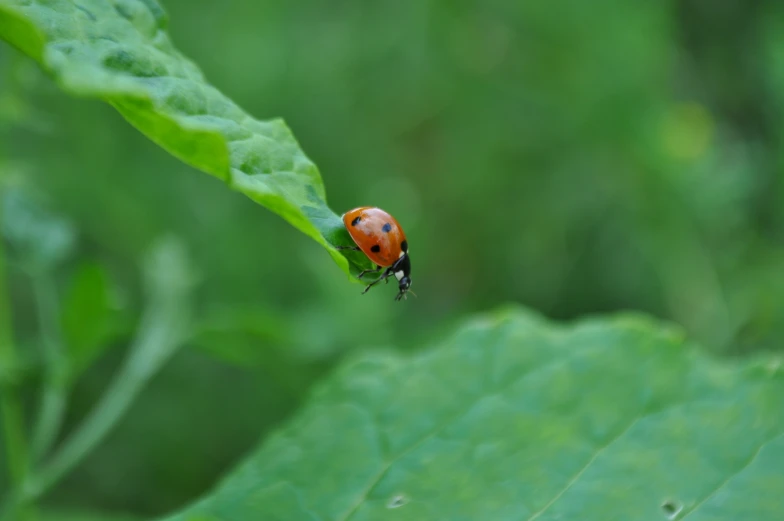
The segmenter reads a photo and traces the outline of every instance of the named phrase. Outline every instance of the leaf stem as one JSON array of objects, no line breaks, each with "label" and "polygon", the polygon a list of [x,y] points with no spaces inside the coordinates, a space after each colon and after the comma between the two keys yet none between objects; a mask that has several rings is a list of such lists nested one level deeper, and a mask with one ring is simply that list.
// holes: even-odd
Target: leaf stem
[{"label": "leaf stem", "polygon": [[66,387],[67,365],[58,318],[58,302],[55,283],[51,273],[45,268],[32,273],[32,281],[38,313],[44,353],[46,371],[39,404],[38,415],[33,431],[31,456],[33,465],[46,455],[53,445],[60,430],[67,403],[67,391]]},{"label": "leaf stem", "polygon": [[51,459],[27,479],[19,493],[17,501],[30,502],[38,498],[56,483],[97,446],[118,422],[147,383],[187,338],[190,323],[188,283],[179,284],[175,282],[177,276],[167,277],[170,283],[158,285],[152,288],[151,302],[142,319],[137,336],[129,350],[129,354],[118,375],[93,411],[53,455]]}]

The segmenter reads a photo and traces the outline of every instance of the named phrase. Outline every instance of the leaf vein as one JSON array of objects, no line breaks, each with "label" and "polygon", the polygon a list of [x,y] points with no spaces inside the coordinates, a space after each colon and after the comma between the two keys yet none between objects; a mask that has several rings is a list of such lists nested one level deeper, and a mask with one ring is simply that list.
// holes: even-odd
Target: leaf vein
[{"label": "leaf vein", "polygon": [[772,436],[760,444],[760,445],[743,465],[734,472],[729,475],[723,480],[709,493],[684,514],[680,521],[682,521],[694,512],[713,497],[720,491],[726,487],[731,481],[745,471],[748,467],[752,465],[759,456],[764,447],[784,435],[784,430]]},{"label": "leaf vein", "polygon": [[[381,469],[372,478],[355,501],[344,514],[337,518],[336,521],[348,521],[354,515],[373,489],[384,477],[394,463],[437,435],[473,409],[481,400],[490,394],[482,394],[469,402],[446,420],[432,429],[383,465]],[[500,394],[523,380],[535,371],[548,370],[566,365],[575,359],[597,350],[597,349],[571,351],[565,358],[557,359],[553,362],[536,367],[500,385],[493,390],[493,394]]]},{"label": "leaf vein", "polygon": [[574,475],[558,493],[539,510],[531,515],[527,521],[532,521],[536,519],[544,513],[570,489],[574,486],[581,477],[591,466],[598,458],[602,454],[612,445],[624,436],[642,419],[649,415],[643,413],[637,416],[607,442],[596,450],[589,460]]}]

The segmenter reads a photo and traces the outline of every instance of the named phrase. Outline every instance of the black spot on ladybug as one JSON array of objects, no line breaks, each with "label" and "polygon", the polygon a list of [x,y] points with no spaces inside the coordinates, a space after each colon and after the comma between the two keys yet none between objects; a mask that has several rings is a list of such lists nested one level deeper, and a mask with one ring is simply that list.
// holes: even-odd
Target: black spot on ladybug
[{"label": "black spot on ladybug", "polygon": [[358,216],[354,218],[351,223],[352,226],[356,226],[361,220],[361,216]]},{"label": "black spot on ladybug", "polygon": [[408,245],[406,240],[403,240],[401,244],[401,249],[403,252],[407,252],[408,248]]},{"label": "black spot on ladybug", "polygon": [[381,252],[380,251],[380,245],[376,244],[371,247],[371,251],[375,253]]},{"label": "black spot on ladybug", "polygon": [[386,233],[389,233],[392,229],[392,227],[390,223],[385,223],[382,228],[382,231]]}]

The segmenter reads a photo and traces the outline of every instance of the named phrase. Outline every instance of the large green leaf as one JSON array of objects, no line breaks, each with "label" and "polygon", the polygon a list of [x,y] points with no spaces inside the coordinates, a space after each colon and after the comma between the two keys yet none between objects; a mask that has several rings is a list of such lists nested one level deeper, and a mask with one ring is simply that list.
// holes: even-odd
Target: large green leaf
[{"label": "large green leaf", "polygon": [[623,316],[610,320],[589,320],[565,328],[512,309],[474,320],[443,343],[412,357],[391,353],[366,354],[343,366],[333,378],[319,387],[301,413],[270,438],[210,495],[167,521],[300,520],[455,520],[476,521],[613,520],[660,521],[670,519],[780,521],[784,516],[784,373],[775,359],[746,362],[715,360],[686,344],[679,333],[638,316]]},{"label": "large green leaf", "polygon": [[[279,215],[324,246],[340,267],[349,272],[349,262],[331,244],[351,244],[339,217],[327,207],[324,185],[316,167],[306,156],[282,120],[262,121],[253,118],[207,82],[198,68],[175,49],[166,33],[167,19],[165,11],[153,0],[0,0],[0,36],[38,61],[57,81],[64,90],[75,95],[102,99],[110,103],[132,124],[152,140],[186,163],[217,177]],[[366,264],[361,256],[351,254],[353,268]]]}]

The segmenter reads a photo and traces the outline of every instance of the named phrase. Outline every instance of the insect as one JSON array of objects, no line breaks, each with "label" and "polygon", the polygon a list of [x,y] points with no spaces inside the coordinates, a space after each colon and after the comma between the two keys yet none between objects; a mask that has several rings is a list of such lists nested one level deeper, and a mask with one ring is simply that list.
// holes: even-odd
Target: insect
[{"label": "insect", "polygon": [[394,300],[405,299],[411,285],[411,279],[410,275],[411,267],[408,252],[408,244],[404,233],[397,220],[385,211],[375,207],[358,207],[343,214],[342,219],[345,226],[356,246],[339,246],[338,249],[348,249],[362,252],[375,264],[376,268],[363,270],[357,277],[361,278],[368,273],[377,273],[384,268],[387,268],[377,279],[367,285],[363,294],[376,284],[384,280],[388,283],[390,276],[394,275],[399,285],[399,292]]}]

